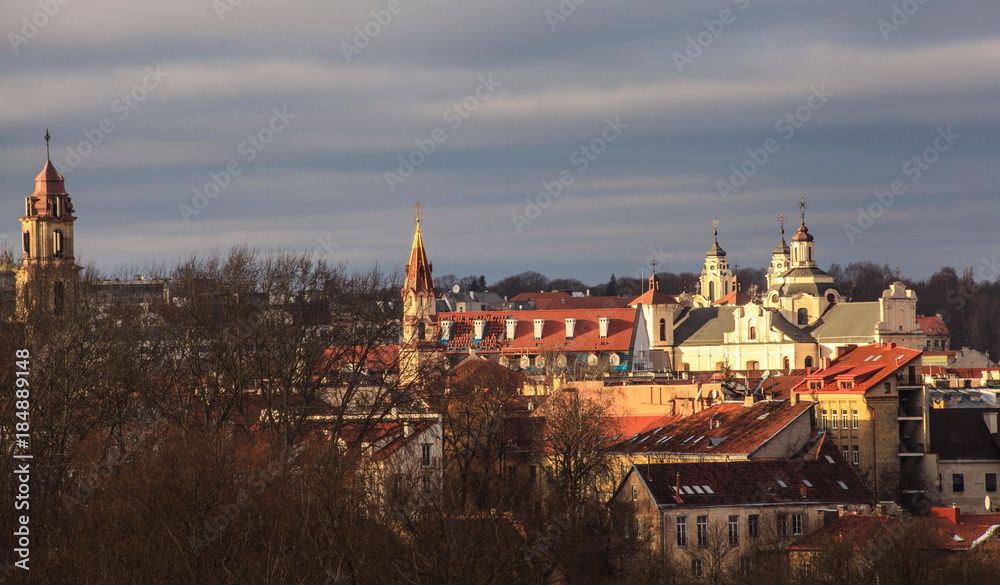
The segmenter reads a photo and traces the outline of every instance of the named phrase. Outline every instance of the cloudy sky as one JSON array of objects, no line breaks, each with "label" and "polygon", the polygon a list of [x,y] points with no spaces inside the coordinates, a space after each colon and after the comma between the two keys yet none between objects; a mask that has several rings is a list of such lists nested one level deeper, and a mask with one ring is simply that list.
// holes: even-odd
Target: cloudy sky
[{"label": "cloudy sky", "polygon": [[449,0],[357,0],[345,1],[181,0],[146,2],[115,0],[7,0],[0,8],[4,45],[0,50],[0,210],[2,239],[17,246],[17,220],[44,160],[44,129],[52,132],[52,160],[65,175],[75,207],[78,258],[104,268],[165,262],[242,243],[317,253],[355,265],[401,266],[412,236],[414,202],[423,203],[425,240],[437,273],[484,274],[490,280],[526,270],[598,283],[610,276],[639,274],[654,259],[662,270],[698,270],[711,240],[711,218],[719,217],[720,243],[740,266],[765,266],[777,240],[779,212],[798,222],[798,200],[804,196],[821,266],[867,259],[900,267],[905,277],[924,278],[942,265],[977,266],[981,276],[993,278],[981,260],[1000,253],[995,227],[1000,169],[1000,5],[994,0],[869,0],[830,2],[735,0],[670,1],[552,0],[485,2]]}]

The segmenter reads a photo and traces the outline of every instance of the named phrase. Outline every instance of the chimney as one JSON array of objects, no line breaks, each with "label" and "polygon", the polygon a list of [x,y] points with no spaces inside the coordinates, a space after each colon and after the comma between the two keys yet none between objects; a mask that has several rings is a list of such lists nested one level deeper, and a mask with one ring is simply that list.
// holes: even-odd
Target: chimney
[{"label": "chimney", "polygon": [[755,401],[754,396],[751,394],[746,394],[744,397],[744,406],[746,407],[750,407],[754,405]]},{"label": "chimney", "polygon": [[565,318],[565,331],[566,339],[572,339],[574,336],[576,322],[576,318]]},{"label": "chimney", "polygon": [[506,336],[508,341],[514,339],[516,330],[517,320],[514,318],[507,318],[505,322],[506,328]]},{"label": "chimney", "polygon": [[545,321],[544,319],[537,318],[533,320],[534,332],[534,339],[541,339],[544,325]]},{"label": "chimney", "polygon": [[794,406],[798,404],[800,399],[800,397],[799,393],[795,393],[793,392],[790,396],[790,405]]},{"label": "chimney", "polygon": [[450,341],[452,334],[452,328],[454,321],[445,319],[440,322],[441,330],[441,341]]},{"label": "chimney", "polygon": [[930,517],[940,517],[949,519],[953,524],[958,524],[961,514],[960,510],[957,505],[953,503],[951,507],[946,507],[942,508],[934,507],[930,508]]},{"label": "chimney", "polygon": [[412,424],[408,421],[404,420],[402,424],[403,424],[403,437],[410,437],[413,433],[413,429]]},{"label": "chimney", "polygon": [[677,472],[675,478],[675,493],[679,496],[681,492],[680,489],[681,486],[680,481],[680,474],[681,473]]},{"label": "chimney", "polygon": [[838,517],[843,517],[846,513],[846,506],[844,505],[838,505],[837,507]]},{"label": "chimney", "polygon": [[484,332],[486,321],[483,319],[475,319],[473,323],[474,325],[474,340],[479,341],[483,339]]},{"label": "chimney", "polygon": [[589,297],[591,296],[591,292],[590,289],[586,289],[586,294],[585,296]]},{"label": "chimney", "polygon": [[610,318],[606,317],[599,317],[599,338],[608,338],[608,333],[610,321]]}]

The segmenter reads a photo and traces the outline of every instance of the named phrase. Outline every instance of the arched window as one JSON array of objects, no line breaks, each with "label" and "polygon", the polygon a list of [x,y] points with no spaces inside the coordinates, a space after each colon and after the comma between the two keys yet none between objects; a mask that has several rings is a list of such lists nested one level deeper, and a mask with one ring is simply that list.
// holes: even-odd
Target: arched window
[{"label": "arched window", "polygon": [[798,325],[809,325],[809,319],[808,310],[805,308],[801,308],[797,310],[797,321]]},{"label": "arched window", "polygon": [[31,257],[31,237],[30,232],[24,232],[22,240],[23,240],[23,252],[25,257]]},{"label": "arched window", "polygon": [[749,329],[749,333],[748,338],[751,340],[756,340],[757,338],[757,332],[755,327],[751,326]]},{"label": "arched window", "polygon": [[813,251],[812,247],[809,247],[809,261],[812,261],[813,259]]},{"label": "arched window", "polygon": [[563,368],[567,367],[567,358],[565,354],[559,354],[556,360],[556,367]]},{"label": "arched window", "polygon": [[714,301],[715,299],[715,285],[714,281],[710,281],[709,283],[708,292],[709,292],[708,297],[709,299]]},{"label": "arched window", "polygon": [[61,215],[61,209],[60,198],[56,197],[53,201],[53,213],[54,217],[59,218]]},{"label": "arched window", "polygon": [[61,315],[64,309],[65,295],[64,286],[61,281],[56,281],[53,286],[53,314],[57,316]]},{"label": "arched window", "polygon": [[531,361],[529,356],[525,355],[523,355],[520,359],[520,367],[523,369],[528,369],[530,366]]},{"label": "arched window", "polygon": [[544,356],[540,355],[535,358],[535,367],[538,368],[544,368],[546,364],[546,360]]},{"label": "arched window", "polygon": [[611,366],[619,366],[620,364],[620,356],[616,353],[612,353],[609,358],[609,362]]},{"label": "arched window", "polygon": [[589,366],[596,366],[598,363],[598,356],[596,353],[592,353],[588,355],[587,362]]},{"label": "arched window", "polygon": [[804,367],[809,368],[813,367],[813,358],[810,356],[806,356],[804,360]]},{"label": "arched window", "polygon": [[681,371],[688,372],[690,371],[690,364],[686,362],[681,363]]},{"label": "arched window", "polygon": [[826,296],[827,299],[830,304],[835,304],[836,302],[836,297],[835,293],[831,292],[829,292]]},{"label": "arched window", "polygon": [[759,370],[759,362],[754,360],[753,360],[746,362],[746,369],[749,370]]},{"label": "arched window", "polygon": [[790,368],[790,360],[787,356],[783,358],[783,369],[785,370],[789,370]]},{"label": "arched window", "polygon": [[418,340],[424,340],[426,332],[426,324],[422,321],[417,323],[416,336]]},{"label": "arched window", "polygon": [[659,320],[659,341],[666,341],[666,321],[664,317]]},{"label": "arched window", "polygon": [[53,232],[53,257],[58,258],[63,257],[63,235],[60,229]]}]

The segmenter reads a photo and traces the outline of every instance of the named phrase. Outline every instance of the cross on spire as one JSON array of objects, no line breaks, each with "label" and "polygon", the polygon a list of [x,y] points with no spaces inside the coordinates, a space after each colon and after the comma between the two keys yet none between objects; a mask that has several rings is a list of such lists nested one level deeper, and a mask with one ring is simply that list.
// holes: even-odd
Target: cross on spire
[{"label": "cross on spire", "polygon": [[809,206],[805,201],[804,196],[800,199],[800,204],[797,206],[800,208],[801,218],[801,225],[804,226],[804,217],[806,208]]},{"label": "cross on spire", "polygon": [[48,129],[46,129],[46,132],[44,138],[46,142],[47,161],[48,160],[50,160],[50,148],[49,143],[51,138]]},{"label": "cross on spire", "polygon": [[422,215],[422,205],[419,201],[414,205],[415,213],[415,220],[418,227],[420,223]]},{"label": "cross on spire", "polygon": [[900,278],[900,270],[898,266],[895,269],[895,279],[898,281]]},{"label": "cross on spire", "polygon": [[777,218],[777,220],[780,225],[780,230],[783,237],[785,232],[784,225],[788,218],[782,213],[781,212]]},{"label": "cross on spire", "polygon": [[718,234],[717,229],[718,225],[722,222],[715,217],[714,216],[710,223],[713,225],[713,235],[717,237]]}]

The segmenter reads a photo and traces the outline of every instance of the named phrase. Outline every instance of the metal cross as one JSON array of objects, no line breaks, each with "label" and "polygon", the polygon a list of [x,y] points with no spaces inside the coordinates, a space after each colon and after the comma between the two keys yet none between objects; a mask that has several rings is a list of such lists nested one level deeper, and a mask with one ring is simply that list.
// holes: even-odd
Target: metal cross
[{"label": "metal cross", "polygon": [[713,225],[713,234],[717,236],[717,227],[721,222],[715,217],[714,216],[710,223]]},{"label": "metal cross", "polygon": [[777,218],[781,228],[781,233],[783,236],[785,232],[784,228],[784,225],[788,218],[782,213],[781,212]]},{"label": "metal cross", "polygon": [[415,219],[418,225],[421,220],[422,212],[422,206],[420,202],[418,202],[414,205],[415,211]]},{"label": "metal cross", "polygon": [[801,199],[800,204],[798,205],[801,211],[801,224],[804,225],[804,219],[805,211],[808,206],[809,205],[805,202],[804,195]]}]

